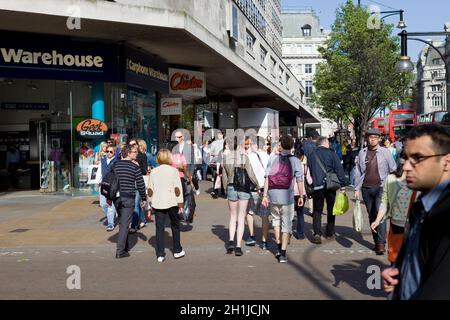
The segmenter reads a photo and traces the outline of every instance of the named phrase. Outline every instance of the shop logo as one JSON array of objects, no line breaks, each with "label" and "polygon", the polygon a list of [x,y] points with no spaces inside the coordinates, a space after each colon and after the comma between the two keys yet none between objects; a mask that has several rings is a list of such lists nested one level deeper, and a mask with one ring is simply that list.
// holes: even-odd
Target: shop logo
[{"label": "shop logo", "polygon": [[158,70],[156,70],[149,66],[143,65],[139,62],[135,62],[131,59],[127,59],[126,68],[127,66],[127,71],[129,71],[134,72],[136,75],[140,75],[154,78],[163,81],[168,81],[168,75]]},{"label": "shop logo", "polygon": [[177,72],[171,77],[170,86],[172,90],[177,90],[202,89],[203,87],[203,80],[198,79],[194,76],[190,77],[188,74],[184,73],[179,73]]},{"label": "shop logo", "polygon": [[104,136],[108,130],[108,129],[107,125],[103,122],[99,120],[95,119],[88,119],[83,121],[78,124],[76,129],[78,133],[79,133],[81,137],[90,138],[100,138]]},{"label": "shop logo", "polygon": [[177,97],[169,97],[167,98],[161,98],[161,115],[180,115],[182,112],[182,99]]},{"label": "shop logo", "polygon": [[0,48],[2,58],[5,63],[26,64],[40,64],[56,66],[62,66],[73,67],[71,66],[90,68],[94,67],[99,68],[103,68],[103,59],[101,56],[64,54],[59,53],[55,50],[48,52],[35,52],[25,51],[22,49]]}]

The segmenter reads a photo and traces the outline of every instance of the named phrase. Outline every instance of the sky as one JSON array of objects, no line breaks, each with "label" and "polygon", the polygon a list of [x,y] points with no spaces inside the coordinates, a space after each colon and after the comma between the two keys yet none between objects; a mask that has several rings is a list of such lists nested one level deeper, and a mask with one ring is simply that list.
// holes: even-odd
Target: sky
[{"label": "sky", "polygon": [[[425,32],[444,31],[444,26],[445,22],[450,22],[450,0],[428,0],[424,1],[418,0],[361,0],[362,6],[378,6],[381,11],[404,10],[404,19],[407,25],[406,31],[411,32]],[[319,16],[321,25],[325,30],[331,30],[331,26],[335,19],[335,10],[347,0],[281,0],[282,9],[286,8],[290,9],[307,7],[311,8],[317,12]],[[408,40],[408,54],[415,63],[418,59],[419,53],[425,44],[418,41]],[[396,25],[399,19],[399,15],[393,15],[395,16],[387,17],[385,21]],[[438,37],[420,37],[424,40],[434,39],[437,40],[444,40],[443,36]],[[400,29],[395,28],[394,33],[400,32]],[[357,4],[357,0],[352,1]]]}]

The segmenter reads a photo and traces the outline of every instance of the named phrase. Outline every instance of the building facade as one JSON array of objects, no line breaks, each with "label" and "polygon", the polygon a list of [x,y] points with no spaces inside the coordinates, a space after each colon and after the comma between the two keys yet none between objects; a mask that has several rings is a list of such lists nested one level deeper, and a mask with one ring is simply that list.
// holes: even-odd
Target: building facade
[{"label": "building facade", "polygon": [[[284,61],[297,79],[301,82],[305,89],[305,94],[306,104],[317,113],[318,110],[313,107],[310,102],[311,96],[315,92],[314,83],[314,77],[318,64],[325,61],[317,49],[325,44],[324,43],[327,39],[327,34],[320,25],[320,20],[316,12],[310,8],[299,8],[295,9],[283,10],[281,16],[283,27],[283,44],[282,48]],[[331,136],[337,129],[337,125],[332,119],[320,119],[320,122],[314,123],[309,123],[305,125],[306,128],[316,130],[325,136]]]},{"label": "building facade", "polygon": [[[69,0],[13,1],[0,0],[0,30],[2,37],[0,63],[0,169],[8,169],[8,153],[11,147],[20,150],[19,167],[26,177],[18,177],[23,188],[42,188],[42,168],[48,158],[58,158],[57,189],[65,186],[68,180],[71,187],[84,188],[89,182],[88,174],[100,141],[110,137],[120,142],[136,137],[144,139],[148,147],[148,156],[151,162],[161,144],[173,140],[174,130],[183,127],[195,143],[201,143],[210,128],[215,135],[215,130],[236,129],[240,119],[238,110],[251,108],[273,112],[294,112],[305,122],[317,122],[317,116],[305,103],[303,86],[281,60],[281,36],[280,1],[199,0],[191,1],[176,0],[170,1],[151,0],[79,1],[75,3]],[[92,119],[101,121],[104,132],[94,132],[98,139],[81,135],[88,131],[81,123]]]},{"label": "building facade", "polygon": [[[435,49],[427,45],[421,50],[417,64],[417,98],[417,114],[425,114],[437,111],[447,111],[447,105],[446,79],[445,70],[445,63]],[[445,51],[445,43],[441,41],[433,41],[432,43],[443,55]]]}]

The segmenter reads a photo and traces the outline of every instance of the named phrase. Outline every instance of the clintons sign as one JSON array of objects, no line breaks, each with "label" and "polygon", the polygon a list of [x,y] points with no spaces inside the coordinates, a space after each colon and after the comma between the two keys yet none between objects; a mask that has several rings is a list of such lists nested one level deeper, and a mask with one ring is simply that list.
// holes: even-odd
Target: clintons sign
[{"label": "clintons sign", "polygon": [[205,75],[203,72],[199,72],[181,69],[169,68],[169,93],[172,94],[187,96],[203,97],[206,96],[206,88]]}]

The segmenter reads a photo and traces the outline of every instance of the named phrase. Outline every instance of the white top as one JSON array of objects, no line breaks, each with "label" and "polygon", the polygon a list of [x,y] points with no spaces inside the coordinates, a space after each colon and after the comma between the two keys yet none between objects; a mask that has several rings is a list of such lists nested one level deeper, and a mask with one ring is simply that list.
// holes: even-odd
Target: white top
[{"label": "white top", "polygon": [[152,170],[149,179],[149,185],[148,200],[152,207],[156,209],[167,209],[176,206],[181,206],[183,203],[183,192],[178,170],[171,166],[163,164],[157,167]]},{"label": "white top", "polygon": [[[258,152],[252,152],[248,154],[251,166],[260,186],[264,186],[265,178],[266,171],[269,159],[269,155],[265,152],[261,151],[256,151]],[[258,157],[259,154],[259,159]]]}]

